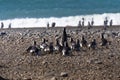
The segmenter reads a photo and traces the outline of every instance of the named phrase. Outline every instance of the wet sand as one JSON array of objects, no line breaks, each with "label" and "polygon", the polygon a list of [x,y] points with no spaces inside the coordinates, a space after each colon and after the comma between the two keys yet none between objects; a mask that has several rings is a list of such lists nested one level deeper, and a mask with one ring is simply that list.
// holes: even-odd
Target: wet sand
[{"label": "wet sand", "polygon": [[[33,40],[36,40],[38,45],[40,44],[43,37],[47,39],[48,39],[50,43],[51,41],[55,42],[55,37],[61,37],[63,28],[62,27],[54,28],[48,28],[50,29],[44,28],[24,28],[20,29],[16,28],[12,29],[4,29],[0,30],[0,32],[5,32],[6,34],[2,36],[1,34],[0,39],[0,76],[6,79],[11,80],[120,80],[120,30],[120,26],[115,26],[107,28],[107,30],[103,30],[102,26],[96,26],[90,29],[84,28],[83,29],[75,27],[67,27],[67,34],[75,39],[80,39],[83,34],[89,43],[93,38],[97,39],[97,42],[98,46],[96,50],[92,50],[86,49],[79,52],[77,52],[73,51],[70,56],[62,56],[61,53],[54,54],[47,54],[39,56],[33,56],[26,52],[26,49],[31,45]],[[100,41],[100,34],[105,31],[105,37],[110,43],[106,49],[106,47],[102,47],[99,45]],[[66,76],[63,76],[62,73],[66,74]]]}]

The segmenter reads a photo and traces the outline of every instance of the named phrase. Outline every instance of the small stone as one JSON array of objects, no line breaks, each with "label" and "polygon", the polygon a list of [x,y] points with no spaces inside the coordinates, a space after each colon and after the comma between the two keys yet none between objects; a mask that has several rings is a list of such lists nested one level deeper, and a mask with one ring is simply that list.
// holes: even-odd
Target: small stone
[{"label": "small stone", "polygon": [[42,62],[43,66],[44,65],[48,63],[45,61]]},{"label": "small stone", "polygon": [[102,64],[102,61],[95,61],[95,64]]},{"label": "small stone", "polygon": [[57,80],[57,78],[56,77],[52,77],[51,80]]},{"label": "small stone", "polygon": [[69,74],[65,72],[61,72],[60,76],[61,74],[61,77],[67,77],[68,75]]}]

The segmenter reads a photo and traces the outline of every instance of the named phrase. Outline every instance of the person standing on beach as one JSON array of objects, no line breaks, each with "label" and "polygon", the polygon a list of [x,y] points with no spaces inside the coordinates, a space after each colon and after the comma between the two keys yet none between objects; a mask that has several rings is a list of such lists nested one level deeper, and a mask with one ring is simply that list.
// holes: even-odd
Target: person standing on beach
[{"label": "person standing on beach", "polygon": [[2,23],[1,21],[1,29],[3,29],[4,25],[3,21]]},{"label": "person standing on beach", "polygon": [[52,24],[52,27],[55,27],[56,23],[54,21]]},{"label": "person standing on beach", "polygon": [[113,20],[111,18],[110,22],[110,26],[111,28],[113,24]]},{"label": "person standing on beach", "polygon": [[47,28],[49,28],[49,21],[47,24]]},{"label": "person standing on beach", "polygon": [[108,21],[107,16],[104,21],[104,28],[105,30],[108,25]]},{"label": "person standing on beach", "polygon": [[79,21],[78,26],[80,29],[81,25],[81,21]]},{"label": "person standing on beach", "polygon": [[11,26],[11,22],[8,27],[10,30]]},{"label": "person standing on beach", "polygon": [[84,18],[82,18],[82,27],[84,27]]},{"label": "person standing on beach", "polygon": [[88,22],[88,29],[92,28],[91,27],[91,25],[89,21]]},{"label": "person standing on beach", "polygon": [[91,26],[93,26],[94,25],[94,21],[92,17]]}]

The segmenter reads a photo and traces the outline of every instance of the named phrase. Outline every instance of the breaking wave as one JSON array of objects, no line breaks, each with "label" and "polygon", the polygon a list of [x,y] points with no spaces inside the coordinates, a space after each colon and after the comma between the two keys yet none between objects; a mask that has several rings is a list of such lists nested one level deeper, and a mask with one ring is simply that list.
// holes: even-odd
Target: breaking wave
[{"label": "breaking wave", "polygon": [[60,18],[56,17],[42,18],[19,18],[4,20],[0,20],[0,22],[3,22],[4,24],[4,29],[5,27],[6,29],[11,22],[11,27],[14,28],[21,28],[36,27],[46,27],[46,25],[49,21],[50,26],[54,21],[56,24],[56,26],[69,26],[67,25],[72,26],[77,26],[79,21],[82,20],[83,17],[85,20],[85,25],[89,24],[88,23],[88,21],[92,21],[92,17],[94,20],[94,25],[103,25],[103,23],[106,17],[107,17],[107,18],[109,22],[112,18],[113,22],[113,25],[120,25],[120,13],[103,13],[105,14],[100,14],[84,15],[79,15],[75,16],[61,17]]}]

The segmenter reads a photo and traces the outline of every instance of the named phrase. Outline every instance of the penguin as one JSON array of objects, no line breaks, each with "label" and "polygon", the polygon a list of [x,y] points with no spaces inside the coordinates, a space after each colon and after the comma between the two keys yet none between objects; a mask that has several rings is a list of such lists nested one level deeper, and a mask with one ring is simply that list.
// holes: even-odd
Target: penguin
[{"label": "penguin", "polygon": [[64,45],[62,51],[62,55],[64,56],[69,55],[70,47],[69,47],[67,42],[64,42]]},{"label": "penguin", "polygon": [[36,41],[33,41],[33,45],[28,47],[26,51],[32,54],[33,55],[39,55],[40,54],[40,50],[36,45]]},{"label": "penguin", "polygon": [[100,45],[102,46],[106,46],[108,42],[107,39],[104,38],[104,33],[102,33],[101,36],[102,36],[101,40],[101,44]]},{"label": "penguin", "polygon": [[84,37],[83,35],[82,38],[80,45],[82,47],[87,47],[87,42]]},{"label": "penguin", "polygon": [[73,39],[72,37],[70,43],[71,44],[70,48],[72,49],[70,50],[75,50],[76,44],[76,43]]},{"label": "penguin", "polygon": [[45,37],[44,39],[43,37],[42,42],[40,45],[41,50],[43,50],[49,45],[47,45]]},{"label": "penguin", "polygon": [[62,46],[64,46],[64,42],[67,42],[67,37],[66,28],[64,28],[62,38]]},{"label": "penguin", "polygon": [[56,43],[54,49],[55,51],[60,52],[62,51],[62,45],[60,44],[58,39],[56,39]]},{"label": "penguin", "polygon": [[80,43],[79,39],[77,39],[75,49],[76,51],[80,51]]},{"label": "penguin", "polygon": [[88,46],[89,50],[90,48],[94,50],[95,50],[96,46],[97,46],[96,39],[93,39],[91,43],[90,41],[90,44]]}]

